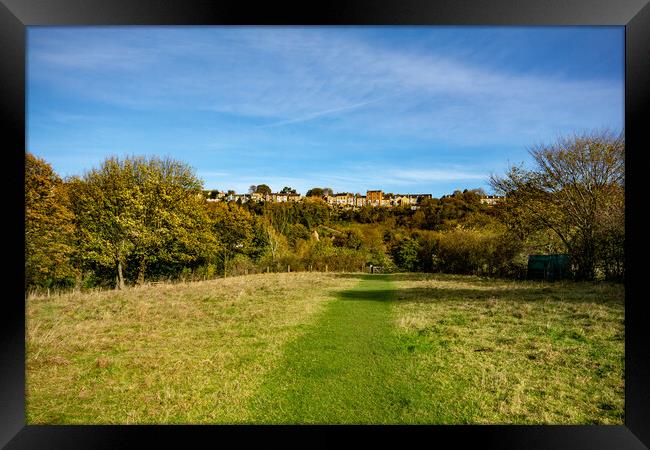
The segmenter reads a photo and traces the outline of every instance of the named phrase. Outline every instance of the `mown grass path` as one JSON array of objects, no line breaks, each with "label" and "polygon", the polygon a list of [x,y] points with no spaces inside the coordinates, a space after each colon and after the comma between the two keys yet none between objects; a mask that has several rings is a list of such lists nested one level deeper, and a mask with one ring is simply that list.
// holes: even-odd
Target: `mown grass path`
[{"label": "mown grass path", "polygon": [[28,424],[262,423],[557,424],[623,424],[624,414],[624,285],[583,283],[545,283],[483,279],[467,276],[435,274],[395,274],[387,275],[286,273],[254,275],[202,282],[89,293],[76,292],[54,297],[35,297],[26,302],[26,407]]},{"label": "mown grass path", "polygon": [[341,292],[316,322],[308,327],[307,332],[287,347],[283,363],[270,374],[252,403],[253,422],[260,423],[385,423],[398,422],[400,411],[409,402],[402,391],[399,378],[395,373],[396,362],[399,352],[395,345],[391,315],[391,301],[394,295],[388,276],[370,275],[362,278],[359,284],[353,289]]}]

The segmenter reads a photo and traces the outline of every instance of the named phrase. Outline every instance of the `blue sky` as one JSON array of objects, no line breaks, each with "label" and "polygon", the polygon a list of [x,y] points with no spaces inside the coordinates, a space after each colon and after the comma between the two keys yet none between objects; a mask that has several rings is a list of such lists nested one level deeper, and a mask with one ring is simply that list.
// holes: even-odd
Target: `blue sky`
[{"label": "blue sky", "polygon": [[266,183],[276,190],[288,185],[303,193],[311,187],[331,187],[336,191],[362,192],[379,188],[387,192],[447,194],[457,189],[488,188],[487,179],[491,173],[503,173],[510,163],[529,163],[528,147],[555,140],[560,135],[601,129],[622,130],[624,121],[624,27],[336,27],[28,27],[27,150],[47,160],[61,176],[76,175],[99,165],[108,155],[167,155],[191,164],[207,189],[246,191],[249,185]]}]

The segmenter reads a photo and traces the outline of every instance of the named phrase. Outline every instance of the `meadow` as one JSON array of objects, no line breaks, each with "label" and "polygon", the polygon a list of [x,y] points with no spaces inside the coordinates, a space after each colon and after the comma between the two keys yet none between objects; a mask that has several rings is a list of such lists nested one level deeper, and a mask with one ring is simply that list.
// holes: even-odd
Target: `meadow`
[{"label": "meadow", "polygon": [[624,286],[616,283],[507,281],[461,275],[318,273],[300,272],[260,274],[197,282],[148,285],[117,291],[72,292],[64,294],[33,296],[26,300],[26,407],[28,424],[282,423],[561,424],[624,424]]}]

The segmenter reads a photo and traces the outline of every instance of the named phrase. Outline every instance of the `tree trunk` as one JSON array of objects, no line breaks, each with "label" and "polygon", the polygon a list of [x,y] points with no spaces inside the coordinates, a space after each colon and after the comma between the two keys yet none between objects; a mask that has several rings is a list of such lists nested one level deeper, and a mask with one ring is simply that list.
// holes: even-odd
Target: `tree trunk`
[{"label": "tree trunk", "polygon": [[575,257],[577,264],[577,269],[575,279],[579,281],[590,281],[595,279],[595,265],[593,247],[588,244],[578,248],[579,252],[573,256]]},{"label": "tree trunk", "polygon": [[119,259],[117,262],[116,284],[116,289],[120,290],[124,288],[124,281],[122,269],[122,263]]},{"label": "tree trunk", "polygon": [[84,271],[80,270],[76,273],[75,278],[75,290],[80,291],[83,283],[83,272]]},{"label": "tree trunk", "polygon": [[142,256],[138,273],[138,283],[139,285],[143,285],[145,281],[145,275],[146,263],[145,256]]}]

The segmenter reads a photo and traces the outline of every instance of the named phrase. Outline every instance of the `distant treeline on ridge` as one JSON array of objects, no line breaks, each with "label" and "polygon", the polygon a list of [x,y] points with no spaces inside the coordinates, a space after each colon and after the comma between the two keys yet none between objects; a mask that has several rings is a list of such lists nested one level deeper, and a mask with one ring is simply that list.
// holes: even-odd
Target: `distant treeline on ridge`
[{"label": "distant treeline on ridge", "polygon": [[274,194],[267,185],[252,186],[244,197],[233,192],[205,191],[194,170],[181,161],[155,157],[110,158],[84,175],[61,179],[47,162],[27,152],[25,169],[26,235],[25,261],[26,289],[116,287],[161,280],[213,278],[219,276],[276,271],[367,271],[370,265],[381,267],[383,271],[423,271],[525,278],[528,254],[569,254],[573,278],[587,280],[603,279],[621,281],[624,277],[624,138],[606,133],[593,133],[567,138],[529,150],[536,167],[512,166],[504,176],[491,176],[490,184],[498,196],[488,196],[480,189],[466,189],[438,198],[423,194],[385,194],[381,191],[368,191],[365,195],[346,193],[334,194],[330,188],[313,188],[303,197],[289,186]]}]

